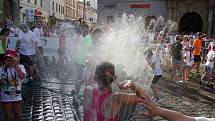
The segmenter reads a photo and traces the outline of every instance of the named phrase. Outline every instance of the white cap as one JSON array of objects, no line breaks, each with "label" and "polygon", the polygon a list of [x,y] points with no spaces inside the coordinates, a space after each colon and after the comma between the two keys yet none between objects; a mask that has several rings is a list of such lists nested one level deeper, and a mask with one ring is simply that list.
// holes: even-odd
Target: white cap
[{"label": "white cap", "polygon": [[16,30],[14,28],[10,28],[10,31],[14,32]]}]

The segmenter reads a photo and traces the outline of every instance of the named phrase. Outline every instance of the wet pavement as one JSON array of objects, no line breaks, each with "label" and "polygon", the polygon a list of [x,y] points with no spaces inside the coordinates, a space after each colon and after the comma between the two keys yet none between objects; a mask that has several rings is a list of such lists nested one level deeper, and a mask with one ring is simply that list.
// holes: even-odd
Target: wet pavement
[{"label": "wet pavement", "polygon": [[[79,121],[83,120],[83,112],[82,99],[81,97],[77,97],[72,94],[72,90],[74,89],[74,81],[71,79],[61,79],[61,80],[54,78],[42,78],[42,80],[37,82],[33,87],[28,87],[24,86],[23,98],[22,121]],[[199,85],[198,81],[192,81],[188,82],[188,81],[181,83],[178,82],[174,83],[170,81],[168,74],[164,74],[164,76],[159,83],[159,87],[161,98],[159,105],[162,107],[179,111],[187,115],[196,116],[215,117],[215,89],[210,89],[204,86]],[[120,112],[119,121],[138,121],[147,120],[140,114],[144,109],[144,107],[138,105],[137,107],[133,106],[126,107],[124,108],[125,112]],[[148,84],[143,88],[147,88],[147,92],[151,95],[151,91]],[[162,121],[161,117],[155,117],[154,120]],[[2,111],[0,114],[2,115]]]}]

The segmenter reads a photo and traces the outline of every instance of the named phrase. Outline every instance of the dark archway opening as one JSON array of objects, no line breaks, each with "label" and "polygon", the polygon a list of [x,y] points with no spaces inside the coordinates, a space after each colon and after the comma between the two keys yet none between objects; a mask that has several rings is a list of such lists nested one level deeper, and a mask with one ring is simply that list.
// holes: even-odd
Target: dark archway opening
[{"label": "dark archway opening", "polygon": [[181,18],[179,24],[179,33],[183,33],[186,34],[193,32],[194,33],[198,32],[202,32],[202,28],[203,22],[201,17],[198,13],[194,12],[188,12],[184,14]]}]

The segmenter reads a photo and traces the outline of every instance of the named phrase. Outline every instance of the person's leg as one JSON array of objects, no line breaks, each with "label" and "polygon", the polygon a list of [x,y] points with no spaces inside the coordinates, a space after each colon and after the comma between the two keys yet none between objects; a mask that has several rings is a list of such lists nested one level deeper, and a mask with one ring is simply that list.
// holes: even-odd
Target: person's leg
[{"label": "person's leg", "polygon": [[204,80],[206,80],[207,74],[208,73],[204,73],[201,78],[202,82]]},{"label": "person's leg", "polygon": [[161,75],[155,75],[153,78],[151,86],[151,88],[153,92],[154,98],[158,100],[159,98],[158,92],[157,83],[161,77]]},{"label": "person's leg", "polygon": [[186,73],[186,69],[185,65],[183,65],[182,72],[182,79],[185,80]]},{"label": "person's leg", "polygon": [[[33,76],[34,73],[35,61],[35,55],[32,55],[28,57],[28,61],[29,71],[30,79],[34,80],[33,79],[34,74]],[[37,71],[39,71],[38,68],[37,69],[36,67]]]},{"label": "person's leg", "polygon": [[151,90],[152,88],[154,98],[158,98],[159,97],[157,91],[158,93],[158,90],[156,84],[152,83],[151,86]]},{"label": "person's leg", "polygon": [[180,80],[182,75],[181,74],[181,70],[179,65],[177,64],[175,67],[176,73],[175,80],[179,81]]},{"label": "person's leg", "polygon": [[194,69],[196,67],[197,63],[194,61],[193,65],[192,65],[190,70]]},{"label": "person's leg", "polygon": [[171,73],[171,77],[172,81],[175,80],[176,72],[176,65],[174,60],[172,60],[172,66],[171,71],[172,69]]},{"label": "person's leg", "polygon": [[5,102],[3,103],[2,104],[2,105],[5,117],[5,121],[13,121],[13,116],[12,113],[13,115],[12,111],[12,107],[11,103],[7,103]]},{"label": "person's leg", "polygon": [[184,71],[184,78],[186,81],[189,80],[189,76],[188,73],[189,71],[187,66]]},{"label": "person's leg", "polygon": [[197,64],[196,68],[197,72],[198,74],[199,72],[201,61],[198,61]]},{"label": "person's leg", "polygon": [[13,108],[12,106],[13,110],[14,116],[14,121],[21,121],[21,103],[23,102],[19,101],[17,102],[12,103]]},{"label": "person's leg", "polygon": [[82,80],[78,81],[75,85],[75,93],[78,94],[79,94],[80,89],[82,85],[83,83],[84,85],[84,80]]}]

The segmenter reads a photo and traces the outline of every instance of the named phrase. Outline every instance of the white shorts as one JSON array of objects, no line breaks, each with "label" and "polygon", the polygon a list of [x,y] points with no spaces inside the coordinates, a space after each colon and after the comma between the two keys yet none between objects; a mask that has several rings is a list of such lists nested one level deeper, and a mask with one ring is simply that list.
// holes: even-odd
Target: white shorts
[{"label": "white shorts", "polygon": [[193,118],[197,121],[215,121],[215,118],[211,118],[199,117],[197,117]]}]

